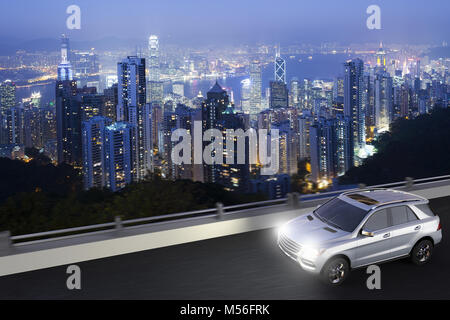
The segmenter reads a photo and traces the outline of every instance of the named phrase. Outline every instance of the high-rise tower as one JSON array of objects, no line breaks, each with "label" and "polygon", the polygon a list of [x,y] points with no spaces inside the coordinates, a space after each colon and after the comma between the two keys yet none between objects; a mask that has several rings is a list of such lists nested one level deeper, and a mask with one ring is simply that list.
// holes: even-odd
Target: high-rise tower
[{"label": "high-rise tower", "polygon": [[135,125],[137,134],[136,145],[132,150],[136,150],[137,167],[135,180],[142,180],[146,175],[148,170],[151,170],[151,158],[152,154],[151,133],[151,118],[150,107],[146,102],[146,87],[145,64],[145,59],[134,56],[129,56],[118,64],[118,105],[117,112],[118,120],[127,122]]},{"label": "high-rise tower", "polygon": [[160,81],[160,66],[159,41],[158,36],[152,34],[149,38],[149,81]]},{"label": "high-rise tower", "polygon": [[58,78],[56,84],[55,103],[56,101],[57,137],[57,151],[58,163],[66,163],[77,167],[81,167],[82,150],[81,141],[81,113],[80,102],[77,98],[77,83],[73,80],[71,64],[69,60],[70,54],[69,38],[63,34],[61,41],[61,62],[58,68]]},{"label": "high-rise tower", "polygon": [[[365,114],[364,91],[364,62],[360,59],[356,59],[347,62],[344,64],[345,68],[344,89],[344,115],[351,118],[354,153],[355,156],[359,154],[359,150],[364,149],[365,147]],[[359,160],[355,157],[355,165],[359,164]]]},{"label": "high-rise tower", "polygon": [[63,34],[61,38],[61,62],[58,67],[58,80],[61,81],[68,81],[73,80],[73,74],[72,67],[70,61],[70,45],[69,38],[65,35]]},{"label": "high-rise tower", "polygon": [[276,53],[275,62],[275,72],[274,76],[275,82],[282,82],[286,84],[286,62],[281,56],[280,49],[279,46]]},{"label": "high-rise tower", "polygon": [[259,61],[253,61],[250,65],[250,84],[251,88],[250,105],[250,113],[255,114],[259,113],[261,111],[262,87],[262,76],[261,65]]}]

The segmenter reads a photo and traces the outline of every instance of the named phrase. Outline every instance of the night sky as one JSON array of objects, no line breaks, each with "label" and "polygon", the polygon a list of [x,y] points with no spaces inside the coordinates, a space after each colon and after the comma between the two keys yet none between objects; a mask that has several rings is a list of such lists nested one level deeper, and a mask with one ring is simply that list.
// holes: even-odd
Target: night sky
[{"label": "night sky", "polygon": [[[24,40],[44,38],[57,38],[62,33],[67,33],[75,40],[94,40],[110,37],[134,39],[142,39],[153,33],[159,35],[164,42],[188,44],[205,43],[203,44],[234,43],[277,42],[282,43],[304,42],[319,43],[325,41],[335,41],[343,43],[358,43],[378,41],[405,43],[440,43],[444,40],[449,41],[450,20],[448,16],[450,5],[449,0],[313,0],[220,0],[129,0],[125,1],[109,0],[20,0],[0,1],[0,38],[9,37]],[[66,8],[72,4],[80,5],[82,13],[81,30],[68,31],[65,26],[67,17]],[[382,21],[382,30],[368,30],[366,26],[366,8],[374,3],[381,7]]]}]

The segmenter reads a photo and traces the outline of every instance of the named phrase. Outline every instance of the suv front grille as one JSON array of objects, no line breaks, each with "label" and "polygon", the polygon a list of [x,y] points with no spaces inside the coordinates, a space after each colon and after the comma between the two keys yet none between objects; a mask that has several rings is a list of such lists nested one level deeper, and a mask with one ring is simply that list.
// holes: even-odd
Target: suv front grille
[{"label": "suv front grille", "polygon": [[278,244],[281,249],[291,258],[295,260],[297,260],[297,258],[298,254],[301,249],[301,245],[290,239],[285,235],[284,234],[280,234],[278,240]]}]

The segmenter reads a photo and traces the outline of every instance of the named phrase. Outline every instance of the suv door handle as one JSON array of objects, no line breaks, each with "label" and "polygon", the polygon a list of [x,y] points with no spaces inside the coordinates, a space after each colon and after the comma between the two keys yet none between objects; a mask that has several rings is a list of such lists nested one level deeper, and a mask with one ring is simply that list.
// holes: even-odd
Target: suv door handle
[{"label": "suv door handle", "polygon": [[414,230],[416,230],[416,231],[421,229],[421,226],[419,225],[417,226],[416,226]]},{"label": "suv door handle", "polygon": [[389,238],[390,237],[390,233],[387,233],[383,235],[383,238]]}]

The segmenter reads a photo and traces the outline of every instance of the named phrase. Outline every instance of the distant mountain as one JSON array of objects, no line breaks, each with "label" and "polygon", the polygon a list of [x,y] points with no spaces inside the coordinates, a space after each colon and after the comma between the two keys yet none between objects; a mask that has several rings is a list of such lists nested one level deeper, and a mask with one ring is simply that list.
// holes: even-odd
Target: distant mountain
[{"label": "distant mountain", "polygon": [[[58,51],[60,47],[60,40],[58,39],[46,38],[22,41],[24,40],[6,37],[4,38],[0,38],[0,55],[11,55],[20,50],[24,50],[28,52],[46,51],[47,52]],[[134,49],[137,47],[145,47],[146,45],[144,40],[132,39],[122,39],[114,37],[107,37],[99,40],[91,41],[71,41],[71,48],[77,50],[88,50],[95,47],[98,50]]]},{"label": "distant mountain", "polygon": [[424,54],[424,56],[428,56],[432,59],[445,58],[449,58],[450,56],[450,47],[446,46],[448,47],[436,47],[430,50],[429,53]]}]

